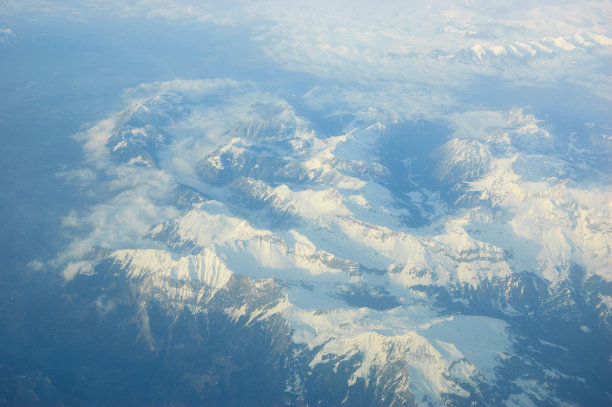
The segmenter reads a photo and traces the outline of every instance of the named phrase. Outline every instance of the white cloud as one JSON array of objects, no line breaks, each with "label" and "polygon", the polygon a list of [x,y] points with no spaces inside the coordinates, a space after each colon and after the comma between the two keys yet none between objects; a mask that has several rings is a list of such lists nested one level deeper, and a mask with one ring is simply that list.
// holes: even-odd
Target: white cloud
[{"label": "white cloud", "polygon": [[105,295],[100,295],[95,301],[94,303],[98,312],[101,318],[105,316],[115,308],[116,304],[113,300],[109,298]]},{"label": "white cloud", "polygon": [[108,173],[113,176],[105,186],[113,198],[92,206],[85,212],[78,214],[73,211],[61,221],[64,227],[75,229],[73,241],[65,251],[56,259],[61,263],[74,259],[78,259],[92,247],[99,246],[112,249],[121,248],[134,248],[147,247],[151,245],[144,237],[154,225],[166,219],[176,216],[177,211],[167,202],[177,184],[170,176],[162,171],[153,169],[118,166]]},{"label": "white cloud", "polygon": [[9,0],[4,7],[4,13],[51,12],[85,18],[101,15],[122,18],[142,19],[161,18],[177,22],[225,24],[250,27],[260,33],[258,38],[269,59],[287,70],[307,73],[320,77],[363,84],[384,83],[402,87],[404,92],[416,89],[458,90],[477,75],[488,75],[530,86],[552,85],[567,80],[590,89],[595,87],[587,85],[606,72],[597,59],[601,52],[609,53],[612,46],[612,4],[611,0],[543,1],[535,3],[530,1],[438,0],[419,3],[388,0],[377,2],[338,0],[333,2],[318,0],[298,0],[289,2],[276,0],[208,2],[196,2],[192,0],[156,0],[108,1],[101,3],[91,0],[82,2],[31,0],[24,3]]},{"label": "white cloud", "polygon": [[192,80],[182,79],[176,79],[168,81],[162,81],[142,83],[134,87],[124,90],[123,96],[129,103],[133,103],[139,100],[153,97],[166,92],[178,92],[190,98],[199,99],[217,94],[221,94],[226,97],[237,91],[244,92],[244,87],[254,87],[247,82],[239,82],[232,79],[222,78],[216,79],[196,79]]},{"label": "white cloud", "polygon": [[72,262],[67,264],[62,271],[62,275],[66,281],[72,280],[78,273],[82,273],[89,274],[93,272],[92,264],[82,261]]},{"label": "white cloud", "polygon": [[109,157],[109,153],[106,148],[106,144],[111,136],[116,124],[116,117],[112,117],[101,121],[85,131],[75,135],[75,139],[84,143],[83,149],[88,161],[93,164],[99,169],[107,167]]},{"label": "white cloud", "polygon": [[27,264],[29,268],[30,268],[35,271],[40,271],[44,270],[46,264],[38,260],[32,260]]},{"label": "white cloud", "polygon": [[612,102],[612,75],[598,74],[593,74],[584,78],[572,78],[568,81],[570,82],[589,89],[593,92],[592,93],[602,98]]},{"label": "white cloud", "polygon": [[82,0],[78,2],[67,0],[5,0],[0,8],[0,15],[36,17],[43,14],[85,22],[95,19],[101,16],[108,16],[116,18],[142,18],[151,19],[162,18],[174,21],[197,22],[219,24],[235,24],[235,16],[239,16],[239,10],[236,9],[238,2],[233,7],[231,1],[221,2],[204,2],[173,0],[109,0],[102,2],[95,0]]},{"label": "white cloud", "polygon": [[374,7],[362,2],[293,2],[289,5],[278,1],[263,1],[246,8],[252,13],[271,20],[270,29],[264,30],[259,39],[268,56],[286,69],[350,83],[368,84],[378,88],[392,86],[410,92],[416,89],[439,91],[459,90],[479,75],[486,75],[528,86],[551,86],[563,80],[595,81],[595,74],[603,69],[598,61],[600,55],[611,51],[608,41],[612,32],[610,25],[612,9],[610,1],[543,2],[502,2],[466,1],[460,2],[436,1],[421,5],[388,1]]},{"label": "white cloud", "polygon": [[6,45],[10,46],[11,44],[11,39],[15,37],[17,37],[16,36],[13,31],[9,28],[0,28],[0,45]]},{"label": "white cloud", "polygon": [[350,114],[361,120],[368,122],[383,121],[391,122],[395,120],[425,118],[436,118],[451,107],[457,106],[458,102],[450,93],[444,90],[433,92],[421,89],[417,89],[401,84],[393,86],[385,86],[380,88],[364,86],[328,87],[315,87],[304,95],[305,104],[312,110],[323,112],[328,115],[341,114]]},{"label": "white cloud", "polygon": [[57,176],[64,179],[68,182],[77,183],[86,185],[92,182],[97,178],[96,173],[92,169],[88,168],[80,168],[78,169],[74,169],[63,171],[56,173],[56,177]]},{"label": "white cloud", "polygon": [[67,228],[75,228],[79,227],[80,223],[80,220],[75,210],[71,210],[67,216],[62,218],[61,222],[61,226]]}]

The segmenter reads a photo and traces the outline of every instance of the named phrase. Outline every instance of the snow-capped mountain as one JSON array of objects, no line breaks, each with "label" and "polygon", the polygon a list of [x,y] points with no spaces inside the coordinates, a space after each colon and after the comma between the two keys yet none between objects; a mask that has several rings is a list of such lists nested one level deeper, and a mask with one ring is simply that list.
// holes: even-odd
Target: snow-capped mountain
[{"label": "snow-capped mountain", "polygon": [[0,406],[310,406],[612,406],[612,54],[612,0],[525,1],[431,0],[427,2],[323,0],[69,2],[62,0],[8,1],[0,5],[0,259]]},{"label": "snow-capped mountain", "polygon": [[[385,114],[355,112],[351,121],[328,131],[290,102],[246,89],[210,107],[210,89],[186,96],[174,88],[137,101],[95,129],[95,140],[104,139],[105,154],[97,155],[95,165],[106,172],[109,200],[77,216],[109,219],[102,232],[95,228],[70,248],[81,257],[66,266],[67,288],[89,286],[88,295],[72,288],[80,303],[90,301],[91,317],[135,326],[133,345],[146,355],[171,354],[185,350],[179,330],[210,351],[198,370],[193,365],[177,380],[200,397],[231,391],[258,375],[268,380],[268,395],[249,399],[255,405],[484,405],[555,405],[560,403],[611,402],[582,367],[571,364],[583,345],[605,349],[612,336],[612,235],[610,161],[597,142],[581,147],[581,158],[598,171],[587,175],[567,154],[566,134],[554,135],[535,117],[522,110],[457,112],[443,128],[424,121],[389,120]],[[239,334],[259,337],[244,347],[254,354],[238,356],[212,338],[222,341]],[[598,361],[593,370],[609,376],[608,361]],[[589,188],[575,181],[588,177]],[[258,366],[259,351],[268,358]],[[242,406],[247,400],[239,397],[233,401]],[[139,236],[127,243],[121,236]],[[130,209],[118,216],[117,207]]]}]

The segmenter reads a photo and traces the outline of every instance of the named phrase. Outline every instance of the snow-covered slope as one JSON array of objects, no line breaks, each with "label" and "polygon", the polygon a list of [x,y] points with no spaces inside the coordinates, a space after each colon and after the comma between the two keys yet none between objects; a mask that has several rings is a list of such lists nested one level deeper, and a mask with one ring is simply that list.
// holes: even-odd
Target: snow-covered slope
[{"label": "snow-covered slope", "polygon": [[[288,103],[268,95],[246,94],[213,109],[206,104],[207,93],[187,99],[176,92],[165,92],[131,106],[111,120],[106,141],[108,186],[114,198],[91,210],[107,215],[121,207],[142,208],[133,214],[146,213],[147,230],[127,248],[123,240],[92,233],[84,240],[91,246],[104,246],[72,262],[66,276],[81,279],[111,270],[124,276],[134,286],[142,304],[160,303],[169,314],[204,313],[220,308],[229,322],[249,327],[279,318],[291,329],[291,342],[296,346],[293,373],[286,378],[287,393],[304,401],[335,396],[337,404],[351,405],[368,394],[380,405],[434,405],[475,402],[538,404],[538,400],[559,401],[559,383],[534,392],[533,386],[545,386],[555,363],[546,360],[535,363],[521,350],[528,339],[520,321],[538,321],[558,309],[576,325],[610,334],[610,284],[612,280],[612,189],[605,168],[592,175],[589,190],[574,181],[582,175],[564,155],[563,145],[535,117],[518,110],[503,112],[476,111],[455,113],[445,136],[418,143],[419,135],[383,117],[357,117],[336,134],[321,132]],[[276,288],[255,302],[235,293],[236,282],[245,279],[250,294],[273,284]],[[122,218],[104,229],[131,228]],[[328,389],[323,382],[335,374],[337,386]],[[560,376],[580,384],[581,379],[568,373]],[[82,239],[72,246],[73,253],[83,248]],[[216,132],[206,133],[208,123],[215,123]],[[146,333],[147,343],[157,343],[152,333]],[[142,193],[135,196],[128,192],[138,185]]]}]

